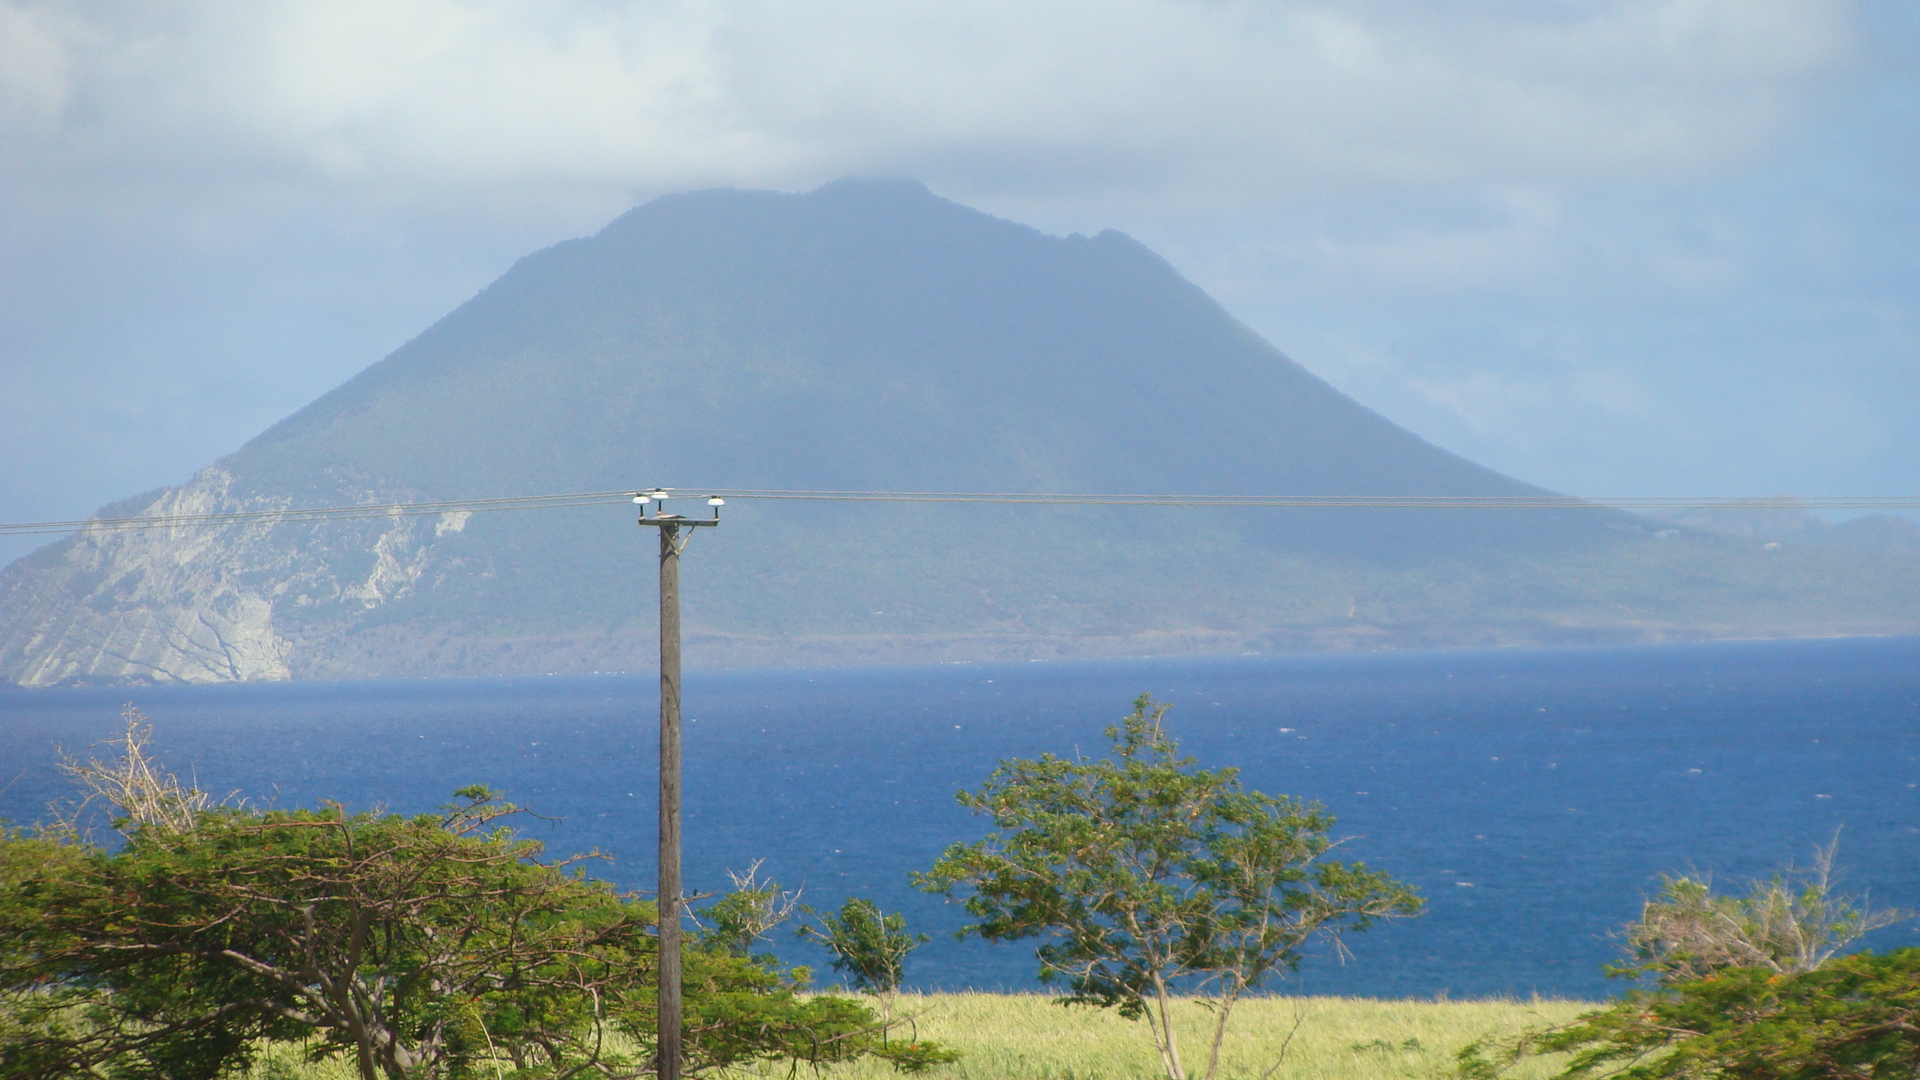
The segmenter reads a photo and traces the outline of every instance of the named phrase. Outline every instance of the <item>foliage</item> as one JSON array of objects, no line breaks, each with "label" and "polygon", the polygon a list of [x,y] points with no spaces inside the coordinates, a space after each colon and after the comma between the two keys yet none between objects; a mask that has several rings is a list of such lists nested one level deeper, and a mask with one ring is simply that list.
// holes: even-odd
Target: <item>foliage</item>
[{"label": "foliage", "polygon": [[884,913],[869,899],[849,897],[837,914],[830,913],[821,917],[819,926],[801,926],[796,933],[823,946],[832,954],[832,966],[848,978],[854,988],[889,996],[899,990],[905,958],[912,950],[929,939],[928,935],[907,933],[904,916],[898,913]]},{"label": "foliage", "polygon": [[1920,949],[1906,948],[1881,955],[1861,954],[1834,960],[1812,970],[1781,975],[1767,967],[1728,968],[1697,978],[1678,979],[1653,990],[1636,990],[1611,1006],[1570,1023],[1496,1046],[1476,1045],[1461,1054],[1459,1075],[1470,1080],[1491,1080],[1512,1064],[1540,1054],[1572,1054],[1560,1078],[1619,1077],[1629,1080],[1829,1080],[1906,1080],[1920,1073]]},{"label": "foliage", "polygon": [[1744,897],[1714,894],[1710,879],[1685,876],[1666,877],[1658,895],[1644,905],[1641,918],[1627,929],[1626,940],[1633,962],[1613,970],[1620,974],[1651,973],[1664,982],[1695,980],[1727,968],[1756,967],[1786,976],[1815,970],[1846,946],[1866,934],[1912,917],[1911,913],[1894,909],[1870,910],[1863,901],[1834,891],[1838,838],[1817,850],[1812,864],[1804,870],[1791,868],[1766,880],[1751,883]]},{"label": "foliage", "polygon": [[798,890],[784,892],[776,881],[759,879],[760,861],[756,860],[744,873],[728,871],[734,889],[699,913],[704,922],[700,938],[709,947],[739,958],[752,958],[768,964],[775,962],[771,954],[755,954],[754,948],[800,907]]},{"label": "foliage", "polygon": [[1142,695],[1129,715],[1107,732],[1114,745],[1110,757],[1092,761],[1055,758],[1004,761],[979,791],[959,793],[962,804],[991,817],[998,831],[973,844],[954,844],[916,884],[949,896],[964,892],[966,910],[977,921],[963,931],[993,941],[1048,937],[1037,949],[1043,981],[1065,980],[1065,1003],[1116,1007],[1124,1017],[1146,1019],[1168,1078],[1186,1078],[1170,1010],[1181,987],[1207,994],[1216,1012],[1205,1077],[1214,1077],[1229,1015],[1242,994],[1296,967],[1310,939],[1364,929],[1375,919],[1416,914],[1421,902],[1409,888],[1362,865],[1326,861],[1333,822],[1318,806],[1241,789],[1235,769],[1200,770],[1161,728],[1168,707]]},{"label": "foliage", "polygon": [[1716,894],[1706,878],[1668,877],[1624,935],[1631,962],[1608,969],[1615,976],[1652,975],[1654,986],[1632,991],[1613,1005],[1564,1024],[1508,1040],[1471,1046],[1459,1056],[1459,1075],[1472,1080],[1490,1080],[1515,1063],[1543,1055],[1570,1055],[1560,1077],[1616,1076],[1644,1080],[1738,1077],[1747,1080],[1913,1077],[1920,1065],[1920,949],[1833,959],[1843,947],[1870,931],[1913,917],[1905,911],[1869,909],[1863,901],[1835,892],[1837,837],[1804,869],[1792,868],[1750,885],[1743,896]]},{"label": "foliage", "polygon": [[[0,837],[0,1076],[12,1080],[113,1076],[117,1080],[208,1079],[245,1068],[264,1045],[302,1042],[315,1060],[340,1059],[364,1080],[426,1080],[509,1074],[517,1079],[637,1076],[650,1068],[656,963],[655,908],[565,865],[538,862],[539,847],[498,823],[516,810],[484,787],[469,787],[444,814],[413,817],[326,809],[265,811],[200,805],[187,817],[119,818],[125,844],[110,852],[65,829]],[[872,1052],[911,1070],[946,1058],[940,1047],[882,1042],[872,1012],[854,999],[807,995],[767,966],[720,950],[695,949],[685,957],[686,1065],[691,1074],[762,1060],[838,1061]]]}]

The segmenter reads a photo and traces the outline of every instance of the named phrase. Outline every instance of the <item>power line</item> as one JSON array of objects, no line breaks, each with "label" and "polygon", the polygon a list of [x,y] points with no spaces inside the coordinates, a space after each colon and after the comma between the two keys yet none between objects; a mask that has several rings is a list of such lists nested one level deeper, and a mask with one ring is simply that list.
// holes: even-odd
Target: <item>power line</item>
[{"label": "power line", "polygon": [[[1818,496],[1724,497],[1656,496],[1584,497],[1553,495],[1477,496],[1368,495],[1266,495],[1042,493],[699,488],[673,492],[676,497],[717,496],[735,500],[939,503],[1088,506],[1455,509],[1560,510],[1920,510],[1920,496]],[[629,502],[633,489],[511,497],[87,519],[0,524],[0,536],[259,525],[564,508]]]},{"label": "power line", "polygon": [[701,488],[698,493],[737,499],[983,503],[1063,505],[1214,506],[1246,506],[1318,508],[1555,509],[1730,509],[1753,510],[1814,509],[1920,509],[1920,496],[1781,496],[1759,497],[1661,496],[1586,497],[1545,494],[1513,496],[1329,495],[1099,494],[788,490]]}]

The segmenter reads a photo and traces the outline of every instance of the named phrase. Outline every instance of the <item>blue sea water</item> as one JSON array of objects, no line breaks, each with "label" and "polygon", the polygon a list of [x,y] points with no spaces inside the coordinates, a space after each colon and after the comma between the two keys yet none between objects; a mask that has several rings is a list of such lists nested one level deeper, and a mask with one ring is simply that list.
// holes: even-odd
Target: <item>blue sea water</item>
[{"label": "blue sea water", "polygon": [[[1174,703],[1169,728],[1204,765],[1239,765],[1248,787],[1321,801],[1338,817],[1345,854],[1418,885],[1429,911],[1351,939],[1351,961],[1316,955],[1284,990],[1383,996],[1606,995],[1622,988],[1599,973],[1618,948],[1612,937],[1665,871],[1710,871],[1723,883],[1765,874],[1839,834],[1849,885],[1882,906],[1920,906],[1920,638],[1463,651],[689,674],[686,684],[686,853],[689,887],[711,891],[752,862],[824,910],[850,895],[870,896],[937,936],[909,961],[908,980],[919,987],[1034,988],[1032,948],[953,940],[958,910],[907,885],[950,842],[979,838],[986,827],[953,801],[1007,757],[1103,752],[1103,732],[1142,691]],[[523,823],[556,856],[597,847],[615,858],[599,874],[644,889],[653,875],[656,681],[648,675],[0,691],[0,817],[32,822],[62,790],[54,745],[76,751],[119,733],[118,707],[131,700],[152,719],[165,763],[217,794],[235,790],[257,804],[312,805],[326,799],[415,813],[439,806],[461,785],[486,782],[548,818]],[[776,945],[786,961],[827,967],[817,950],[783,937]],[[1920,928],[1884,930],[1871,945],[1920,943]]]}]

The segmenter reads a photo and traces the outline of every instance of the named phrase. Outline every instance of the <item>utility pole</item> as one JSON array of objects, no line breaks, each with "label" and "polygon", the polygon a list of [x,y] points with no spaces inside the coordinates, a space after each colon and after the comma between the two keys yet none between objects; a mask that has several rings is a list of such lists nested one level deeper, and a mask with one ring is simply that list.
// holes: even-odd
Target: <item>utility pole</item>
[{"label": "utility pole", "polygon": [[[658,920],[658,970],[656,1080],[681,1080],[682,1051],[681,878],[681,778],[679,557],[697,527],[717,526],[723,500],[717,497],[706,500],[713,509],[712,519],[691,519],[664,511],[671,489],[656,488],[635,495],[633,501],[642,508],[638,524],[659,529],[659,630],[660,664]],[[649,502],[659,505],[652,518],[646,515]]]}]

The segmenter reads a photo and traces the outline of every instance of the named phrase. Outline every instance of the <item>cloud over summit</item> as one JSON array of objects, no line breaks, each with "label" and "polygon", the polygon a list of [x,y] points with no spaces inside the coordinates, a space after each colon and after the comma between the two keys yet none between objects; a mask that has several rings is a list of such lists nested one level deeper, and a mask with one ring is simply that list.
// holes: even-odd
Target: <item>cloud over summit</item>
[{"label": "cloud over summit", "polygon": [[1331,185],[1560,182],[1699,170],[1764,147],[1809,80],[1836,68],[1852,46],[1849,6],[1829,0],[1612,0],[1395,4],[1225,0],[990,0],[964,5],[893,0],[776,0],[508,3],[497,0],[285,0],[238,5],[191,0],[100,6],[69,0],[12,0],[0,6],[0,123],[10,160],[64,158],[70,164],[364,187],[398,199],[443,197],[449,189],[562,182],[645,192],[705,184],[803,186],[850,172],[905,172],[978,190],[1121,190],[1233,201]]}]

